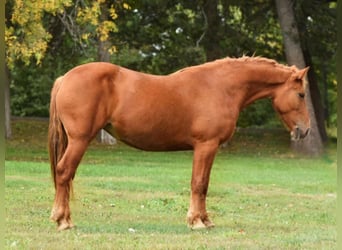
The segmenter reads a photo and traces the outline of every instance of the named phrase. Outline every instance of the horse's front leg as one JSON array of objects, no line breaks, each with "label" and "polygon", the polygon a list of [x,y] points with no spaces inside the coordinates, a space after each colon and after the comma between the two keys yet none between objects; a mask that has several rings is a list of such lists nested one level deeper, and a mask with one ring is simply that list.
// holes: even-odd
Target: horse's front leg
[{"label": "horse's front leg", "polygon": [[191,194],[190,205],[187,216],[188,226],[193,229],[198,229],[202,228],[213,227],[214,225],[209,218],[206,209],[206,195],[207,195],[210,173],[214,158],[218,147],[218,142],[207,142],[201,143],[195,146],[194,151],[193,165],[191,185]]}]

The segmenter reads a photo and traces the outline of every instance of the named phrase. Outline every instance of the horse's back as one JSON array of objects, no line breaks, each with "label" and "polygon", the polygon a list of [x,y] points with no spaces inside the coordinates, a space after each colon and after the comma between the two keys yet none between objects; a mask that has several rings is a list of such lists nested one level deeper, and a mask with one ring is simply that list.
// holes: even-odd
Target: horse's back
[{"label": "horse's back", "polygon": [[95,85],[99,83],[105,79],[114,79],[119,71],[120,67],[114,64],[103,62],[92,62],[75,67],[69,71],[64,75],[64,80],[69,81],[68,85],[69,84],[80,84],[84,87],[88,84]]}]

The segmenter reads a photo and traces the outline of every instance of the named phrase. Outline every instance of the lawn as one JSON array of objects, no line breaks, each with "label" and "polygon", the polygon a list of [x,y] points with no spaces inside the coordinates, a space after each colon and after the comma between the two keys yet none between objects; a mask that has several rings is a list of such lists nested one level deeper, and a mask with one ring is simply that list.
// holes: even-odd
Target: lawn
[{"label": "lawn", "polygon": [[237,132],[232,142],[225,148],[220,149],[213,167],[208,197],[207,207],[216,227],[210,230],[192,231],[187,228],[185,219],[189,200],[192,152],[153,153],[135,150],[124,145],[106,146],[94,142],[88,150],[78,170],[74,184],[75,193],[71,205],[73,220],[77,227],[71,230],[60,232],[56,232],[56,225],[49,220],[50,211],[53,201],[54,190],[51,180],[46,149],[46,134],[47,122],[39,120],[14,120],[13,125],[15,137],[6,143],[6,188],[5,192],[6,224],[5,249],[336,249],[336,145],[332,143],[323,157],[315,159],[298,156],[289,150],[287,133],[282,130],[241,130]]}]

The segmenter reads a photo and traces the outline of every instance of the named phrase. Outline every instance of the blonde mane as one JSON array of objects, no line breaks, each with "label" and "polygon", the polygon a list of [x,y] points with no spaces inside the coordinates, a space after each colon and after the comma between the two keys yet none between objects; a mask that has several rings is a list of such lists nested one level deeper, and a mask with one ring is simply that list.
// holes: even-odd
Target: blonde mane
[{"label": "blonde mane", "polygon": [[241,56],[243,57],[236,58],[226,57],[228,58],[220,59],[213,62],[220,62],[224,61],[229,62],[241,62],[252,63],[256,63],[261,64],[259,63],[268,64],[272,66],[289,70],[294,71],[298,70],[298,68],[294,66],[290,66],[281,64],[276,61],[272,59],[267,58],[258,56],[254,57],[253,55],[252,57],[246,56]]},{"label": "blonde mane", "polygon": [[176,74],[190,70],[194,70],[200,67],[216,66],[228,63],[230,64],[241,63],[245,64],[249,63],[257,65],[263,64],[277,69],[281,69],[287,71],[295,72],[299,70],[296,66],[290,66],[278,63],[278,62],[272,59],[267,58],[258,56],[252,56],[252,57],[243,55],[245,56],[236,58],[228,57],[220,59],[219,59],[209,62],[203,64],[191,66],[181,69],[171,74]]}]

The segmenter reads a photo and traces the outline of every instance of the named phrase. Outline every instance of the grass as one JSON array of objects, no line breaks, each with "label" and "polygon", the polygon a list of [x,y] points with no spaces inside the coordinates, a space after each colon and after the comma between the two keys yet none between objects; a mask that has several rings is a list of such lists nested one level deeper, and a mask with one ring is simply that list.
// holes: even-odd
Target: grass
[{"label": "grass", "polygon": [[232,142],[218,153],[212,172],[207,205],[210,214],[216,225],[215,229],[199,231],[191,231],[186,227],[185,220],[189,200],[192,152],[183,152],[155,153],[139,151],[120,144],[115,146],[104,146],[94,142],[88,150],[78,170],[74,184],[75,192],[71,205],[73,220],[77,226],[74,230],[56,233],[56,226],[48,220],[53,200],[54,192],[50,176],[46,146],[46,132],[47,122],[38,120],[15,120],[13,124],[15,138],[6,143],[6,195],[5,199],[6,217],[6,242],[5,249],[336,249],[336,145],[332,144],[323,157],[318,159],[304,158],[295,154],[288,149],[288,135],[281,130],[244,130],[238,131]]}]

